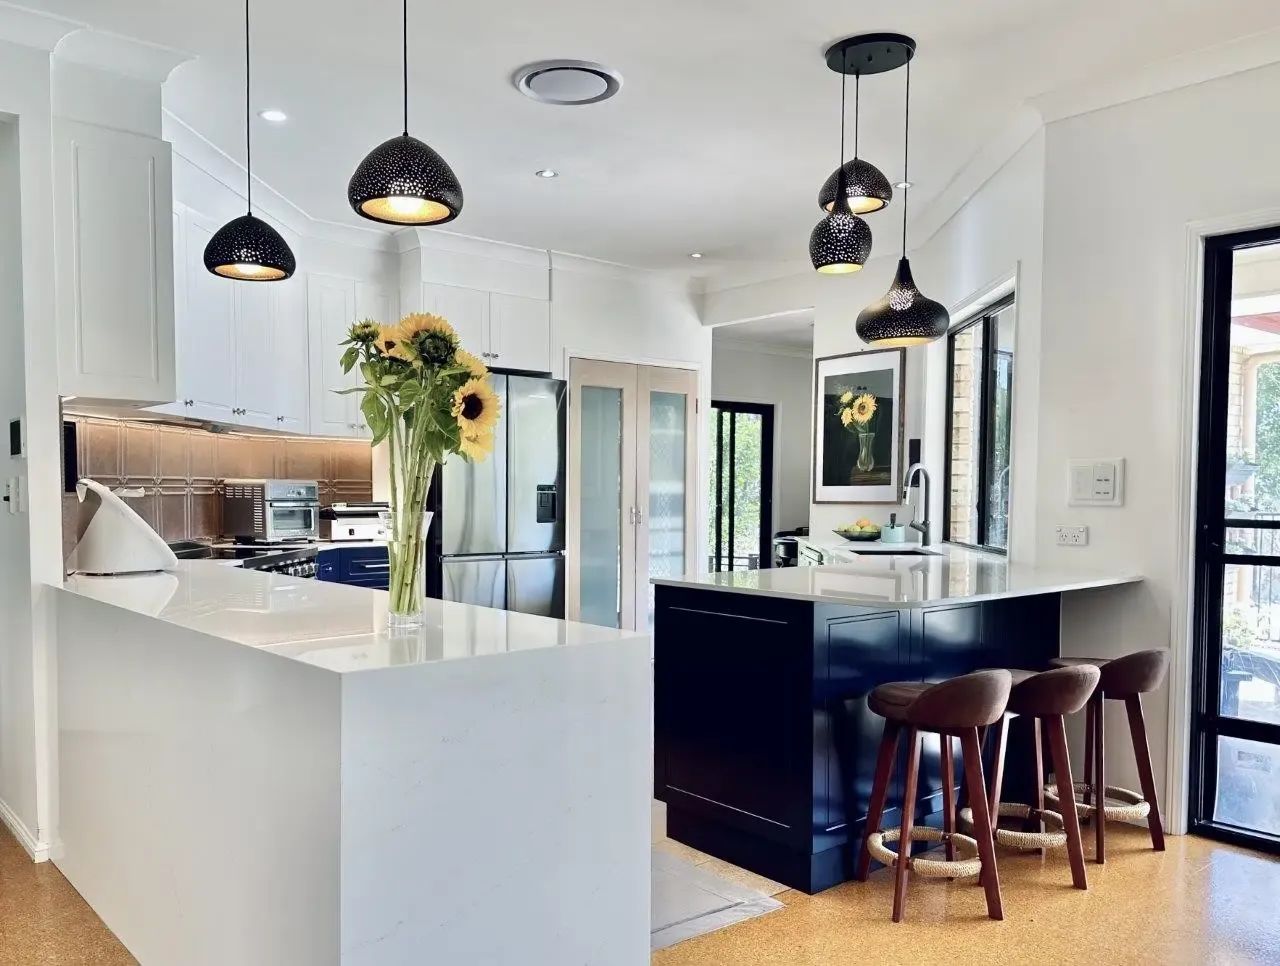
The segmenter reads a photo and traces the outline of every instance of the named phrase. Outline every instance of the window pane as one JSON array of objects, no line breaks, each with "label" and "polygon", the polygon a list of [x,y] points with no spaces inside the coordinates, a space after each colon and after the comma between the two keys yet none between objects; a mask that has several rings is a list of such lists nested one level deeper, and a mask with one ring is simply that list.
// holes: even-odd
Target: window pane
[{"label": "window pane", "polygon": [[1280,326],[1277,314],[1238,314],[1232,319],[1227,410],[1225,509],[1227,518],[1251,518],[1276,519],[1280,511],[1280,363],[1276,354],[1280,347]]},{"label": "window pane", "polygon": [[733,540],[733,570],[759,569],[760,564],[761,456],[763,418],[760,414],[740,412],[735,414],[735,459],[734,488],[735,514]]},{"label": "window pane", "polygon": [[582,622],[613,627],[620,627],[622,544],[622,393],[621,389],[586,386],[582,390],[581,487],[581,550],[580,612]]},{"label": "window pane", "polygon": [[[680,393],[652,392],[650,396],[650,493],[648,513],[649,573],[651,577],[677,577],[685,574],[686,454],[686,396]],[[648,594],[648,628],[653,626],[654,588],[650,582]]]},{"label": "window pane", "polygon": [[1228,565],[1224,567],[1220,713],[1226,716],[1280,724],[1280,567],[1244,565]]},{"label": "window pane", "polygon": [[1008,541],[1011,405],[1013,366],[1014,310],[1010,305],[994,316],[994,329],[997,335],[997,343],[993,348],[991,367],[992,393],[986,444],[988,453],[985,545],[1006,550]]},{"label": "window pane", "polygon": [[1218,752],[1217,792],[1213,817],[1217,821],[1274,835],[1280,835],[1280,747],[1231,737],[1218,737]]},{"label": "window pane", "polygon": [[949,484],[949,540],[974,544],[978,539],[976,514],[980,461],[980,446],[978,420],[981,409],[983,374],[983,327],[979,321],[952,336],[953,347],[951,440],[951,472]]}]

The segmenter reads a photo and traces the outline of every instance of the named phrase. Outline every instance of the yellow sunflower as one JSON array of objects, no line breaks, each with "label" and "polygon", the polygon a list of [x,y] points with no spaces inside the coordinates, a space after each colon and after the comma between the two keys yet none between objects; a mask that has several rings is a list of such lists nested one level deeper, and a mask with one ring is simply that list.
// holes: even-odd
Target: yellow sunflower
[{"label": "yellow sunflower", "polygon": [[477,357],[463,349],[459,349],[456,354],[456,361],[459,366],[466,367],[470,372],[472,378],[479,379],[485,378],[489,373],[487,366]]},{"label": "yellow sunflower", "polygon": [[463,435],[460,442],[459,451],[466,458],[474,462],[482,461],[492,452],[494,445],[494,434],[490,432],[484,432],[473,435]]},{"label": "yellow sunflower", "polygon": [[414,362],[414,357],[410,350],[405,347],[400,325],[386,325],[379,327],[375,344],[380,352],[384,357],[396,359],[405,362]]},{"label": "yellow sunflower", "polygon": [[439,333],[456,338],[457,334],[449,322],[442,317],[426,313],[413,313],[406,316],[398,325],[403,341],[411,341],[419,332],[432,332]]},{"label": "yellow sunflower", "polygon": [[848,404],[852,402],[854,397],[852,391],[846,390],[839,398],[839,402],[843,405],[847,406]]},{"label": "yellow sunflower", "polygon": [[867,392],[854,399],[851,409],[853,420],[860,424],[865,425],[875,413],[877,408],[876,398]]},{"label": "yellow sunflower", "polygon": [[472,378],[455,392],[451,412],[460,428],[464,437],[472,437],[491,432],[499,417],[500,411],[500,401],[487,380]]},{"label": "yellow sunflower", "polygon": [[848,427],[853,422],[854,416],[852,408],[842,408],[839,413],[841,422],[844,427]]}]

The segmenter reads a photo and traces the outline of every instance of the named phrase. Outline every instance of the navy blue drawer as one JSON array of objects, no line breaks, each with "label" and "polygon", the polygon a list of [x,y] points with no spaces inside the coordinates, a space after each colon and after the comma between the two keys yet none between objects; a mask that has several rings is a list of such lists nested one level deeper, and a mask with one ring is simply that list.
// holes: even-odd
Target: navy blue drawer
[{"label": "navy blue drawer", "polygon": [[389,571],[389,557],[386,547],[339,549],[339,581],[344,582],[356,582],[379,577],[385,585]]}]

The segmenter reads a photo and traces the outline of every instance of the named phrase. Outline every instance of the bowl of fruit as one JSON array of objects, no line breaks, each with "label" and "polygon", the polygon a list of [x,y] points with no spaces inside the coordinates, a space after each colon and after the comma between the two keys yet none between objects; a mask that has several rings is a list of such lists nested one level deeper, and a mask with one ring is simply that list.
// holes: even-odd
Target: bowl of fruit
[{"label": "bowl of fruit", "polygon": [[881,538],[881,528],[866,518],[862,518],[853,524],[838,528],[834,532],[845,539],[851,541],[873,541]]}]

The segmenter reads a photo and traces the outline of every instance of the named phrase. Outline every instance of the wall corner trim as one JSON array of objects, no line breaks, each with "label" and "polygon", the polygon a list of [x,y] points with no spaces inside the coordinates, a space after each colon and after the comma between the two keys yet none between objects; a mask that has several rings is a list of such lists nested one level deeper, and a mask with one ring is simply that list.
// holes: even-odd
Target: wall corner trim
[{"label": "wall corner trim", "polygon": [[42,840],[25,825],[7,802],[0,800],[0,819],[23,847],[33,861],[38,863],[48,861],[50,857],[50,844]]}]

